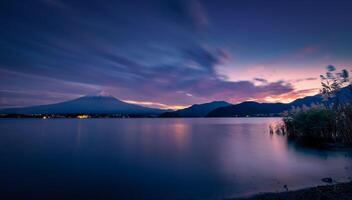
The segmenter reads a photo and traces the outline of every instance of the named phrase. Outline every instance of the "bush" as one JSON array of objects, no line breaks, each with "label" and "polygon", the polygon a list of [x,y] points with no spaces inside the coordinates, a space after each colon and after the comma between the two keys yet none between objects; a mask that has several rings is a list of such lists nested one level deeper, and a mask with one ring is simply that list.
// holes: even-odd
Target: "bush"
[{"label": "bush", "polygon": [[286,135],[290,139],[294,139],[299,142],[310,145],[321,145],[329,143],[340,143],[345,144],[352,145],[352,108],[350,105],[342,107],[337,110],[327,108],[321,105],[317,106],[314,105],[310,107],[298,108],[293,108],[290,112],[286,113],[286,115],[283,119],[283,123],[276,128],[276,132]]},{"label": "bush", "polygon": [[[292,138],[304,143],[315,145],[319,145],[329,143],[338,143],[352,145],[352,107],[351,103],[352,85],[351,80],[349,76],[349,72],[345,69],[340,72],[335,72],[336,68],[332,65],[328,65],[326,75],[321,75],[321,83],[322,87],[320,93],[323,98],[323,104],[319,105],[313,105],[310,107],[303,106],[302,108],[293,108],[289,113],[288,111],[283,119],[283,123],[274,129],[276,133],[284,134],[288,136],[288,138]],[[350,92],[348,98],[344,98],[341,92],[342,88]],[[270,133],[274,132],[271,127]]]}]

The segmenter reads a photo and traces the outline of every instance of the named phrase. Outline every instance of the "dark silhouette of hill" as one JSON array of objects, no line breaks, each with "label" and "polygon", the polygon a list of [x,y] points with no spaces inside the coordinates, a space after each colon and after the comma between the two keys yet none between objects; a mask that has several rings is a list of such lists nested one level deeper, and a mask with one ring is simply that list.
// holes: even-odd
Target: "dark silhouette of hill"
[{"label": "dark silhouette of hill", "polygon": [[208,117],[235,117],[254,116],[276,116],[280,113],[289,108],[289,104],[277,103],[261,103],[250,101],[246,102],[243,102],[239,104],[218,108],[210,112],[207,116]]},{"label": "dark silhouette of hill", "polygon": [[215,101],[213,102],[201,104],[195,104],[187,108],[171,112],[166,112],[160,115],[160,117],[204,117],[211,111],[217,108],[223,107],[227,106],[232,105],[224,101]]},{"label": "dark silhouette of hill", "polygon": [[[317,95],[304,97],[296,100],[290,103],[285,104],[283,103],[268,103],[248,102],[244,102],[234,105],[232,105],[215,109],[209,113],[206,117],[234,117],[255,116],[278,116],[285,111],[290,109],[293,107],[301,107],[304,105],[309,106],[313,104],[313,103],[317,104],[322,103],[323,100],[320,94]],[[339,97],[340,103],[351,103],[352,99],[352,85],[341,89],[337,95]],[[330,103],[332,102],[327,102]]]},{"label": "dark silhouette of hill", "polygon": [[0,110],[0,114],[71,114],[75,113],[88,114],[125,114],[158,115],[166,111],[164,110],[144,107],[139,105],[129,104],[119,100],[112,96],[85,96],[72,100],[54,104],[34,106],[17,108],[11,108]]},{"label": "dark silhouette of hill", "polygon": [[[9,108],[0,110],[0,114],[123,114],[148,116],[171,117],[233,117],[256,116],[278,116],[285,111],[290,109],[293,107],[300,107],[304,105],[309,106],[313,103],[322,103],[322,98],[319,94],[314,96],[309,96],[298,99],[290,103],[272,103],[244,102],[234,105],[224,101],[217,101],[201,104],[196,104],[184,109],[173,111],[168,111],[160,109],[150,108],[124,102],[112,96],[106,95],[85,96],[72,100],[54,104],[15,108]],[[352,97],[352,85],[341,89],[337,95],[339,99],[340,103],[351,103]]]}]

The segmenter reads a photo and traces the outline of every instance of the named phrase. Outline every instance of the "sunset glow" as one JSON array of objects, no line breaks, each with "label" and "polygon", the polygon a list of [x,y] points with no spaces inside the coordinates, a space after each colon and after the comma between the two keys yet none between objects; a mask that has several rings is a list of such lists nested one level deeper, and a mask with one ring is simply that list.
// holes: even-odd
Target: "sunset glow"
[{"label": "sunset glow", "polygon": [[0,200],[25,199],[125,200],[232,199],[254,200],[261,199],[351,199],[352,175],[352,0],[0,0],[0,154],[3,158],[0,169]]},{"label": "sunset glow", "polygon": [[168,105],[160,103],[152,102],[140,101],[124,100],[123,100],[124,102],[134,104],[145,106],[151,107],[154,108],[168,109],[173,110],[183,109],[187,107],[189,107],[190,106],[174,105]]},{"label": "sunset glow", "polygon": [[[320,85],[319,75],[325,73],[325,66],[332,64],[338,68],[352,70],[351,26],[344,26],[350,24],[351,16],[347,3],[319,2],[310,1],[301,4],[302,9],[296,12],[297,6],[294,1],[276,2],[257,2],[253,4],[242,2],[232,1],[221,3],[205,0],[182,0],[139,2],[105,2],[95,1],[89,2],[58,0],[39,0],[31,3],[6,1],[1,7],[1,17],[2,21],[0,59],[0,107],[14,107],[55,103],[102,91],[106,92],[119,99],[124,99],[130,103],[166,109],[179,109],[195,104],[221,100],[235,103],[251,100],[262,102],[289,102],[297,98],[316,94]],[[262,12],[251,12],[258,9]]]}]

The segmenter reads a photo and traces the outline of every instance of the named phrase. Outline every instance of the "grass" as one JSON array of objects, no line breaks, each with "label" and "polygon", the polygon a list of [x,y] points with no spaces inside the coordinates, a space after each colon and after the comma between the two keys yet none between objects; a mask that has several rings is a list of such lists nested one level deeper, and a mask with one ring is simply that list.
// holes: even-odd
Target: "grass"
[{"label": "grass", "polygon": [[341,106],[335,109],[322,105],[313,105],[310,107],[295,108],[284,114],[283,123],[279,124],[274,127],[270,127],[270,132],[285,135],[289,138],[303,144],[311,146],[320,146],[328,144],[335,144],[352,145],[352,106],[350,105]]}]

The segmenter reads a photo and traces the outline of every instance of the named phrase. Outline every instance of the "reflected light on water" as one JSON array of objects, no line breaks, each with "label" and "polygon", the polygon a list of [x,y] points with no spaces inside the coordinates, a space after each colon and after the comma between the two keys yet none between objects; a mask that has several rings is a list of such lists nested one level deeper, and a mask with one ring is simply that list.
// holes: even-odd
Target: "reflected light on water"
[{"label": "reflected light on water", "polygon": [[81,131],[82,133],[81,128],[81,121],[78,121],[77,124],[77,140],[75,141],[77,141],[76,145],[77,151],[79,151],[81,142]]},{"label": "reflected light on water", "polygon": [[[290,190],[322,184],[321,179],[328,176],[338,181],[345,181],[352,176],[352,160],[345,152],[311,150],[293,145],[282,135],[269,134],[269,125],[281,120],[277,118],[227,118],[225,119],[89,119],[85,120],[73,119],[59,119],[37,120],[29,119],[0,121],[0,148],[7,161],[2,163],[0,173],[3,182],[14,183],[5,187],[9,193],[17,195],[26,194],[22,191],[31,191],[32,198],[40,196],[44,199],[52,199],[58,195],[63,199],[72,198],[81,199],[98,198],[101,193],[110,199],[181,199],[187,197],[191,199],[221,199],[261,192],[284,191],[283,185],[287,185]],[[52,187],[61,192],[52,194]]]},{"label": "reflected light on water", "polygon": [[178,151],[181,151],[186,148],[186,146],[188,143],[190,129],[189,125],[182,123],[177,123],[173,125],[171,127],[174,131],[168,134],[171,134],[171,138],[172,136],[175,143],[175,145]]}]

